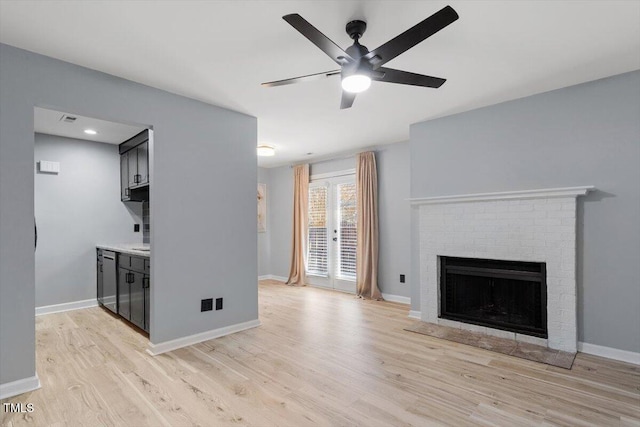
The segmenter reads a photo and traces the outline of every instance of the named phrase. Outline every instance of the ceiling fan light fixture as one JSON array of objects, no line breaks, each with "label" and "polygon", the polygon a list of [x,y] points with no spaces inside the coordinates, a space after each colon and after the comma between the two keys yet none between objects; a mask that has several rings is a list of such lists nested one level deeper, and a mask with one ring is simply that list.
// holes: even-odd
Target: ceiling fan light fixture
[{"label": "ceiling fan light fixture", "polygon": [[257,147],[257,155],[263,157],[270,157],[275,155],[275,148],[271,146],[265,145],[261,145]]},{"label": "ceiling fan light fixture", "polygon": [[342,87],[346,92],[353,93],[358,93],[362,92],[366,90],[370,87],[371,83],[371,79],[369,76],[362,74],[353,74],[342,79]]}]

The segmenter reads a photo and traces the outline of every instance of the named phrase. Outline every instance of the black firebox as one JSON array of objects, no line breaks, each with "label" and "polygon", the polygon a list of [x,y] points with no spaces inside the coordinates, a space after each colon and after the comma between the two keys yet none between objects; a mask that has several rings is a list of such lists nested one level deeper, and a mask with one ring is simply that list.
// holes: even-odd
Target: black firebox
[{"label": "black firebox", "polygon": [[546,264],[541,263],[448,257],[440,256],[440,295],[441,300],[440,317],[539,337],[547,338],[547,311]]}]

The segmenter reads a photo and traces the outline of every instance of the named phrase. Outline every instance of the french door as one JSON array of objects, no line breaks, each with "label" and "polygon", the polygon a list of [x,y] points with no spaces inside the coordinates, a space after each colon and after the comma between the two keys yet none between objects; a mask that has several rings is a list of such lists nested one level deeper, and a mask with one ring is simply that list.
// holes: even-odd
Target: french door
[{"label": "french door", "polygon": [[356,188],[354,175],[348,175],[316,181],[311,181],[309,188],[309,214],[307,248],[307,281],[312,285],[348,292],[355,293],[356,265],[356,247],[357,243],[356,230]]}]

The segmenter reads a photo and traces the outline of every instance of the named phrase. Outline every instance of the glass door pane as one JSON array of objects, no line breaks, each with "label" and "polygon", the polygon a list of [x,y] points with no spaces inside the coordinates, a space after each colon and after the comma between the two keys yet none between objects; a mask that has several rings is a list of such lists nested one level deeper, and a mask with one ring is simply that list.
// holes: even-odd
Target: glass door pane
[{"label": "glass door pane", "polygon": [[339,239],[338,251],[337,276],[345,279],[355,280],[356,276],[356,249],[357,243],[356,224],[356,187],[354,183],[337,184],[338,219],[339,229],[338,235]]},{"label": "glass door pane", "polygon": [[328,246],[327,242],[328,228],[327,214],[328,190],[328,186],[314,186],[309,189],[309,211],[307,250],[307,269],[308,273],[323,276],[328,276]]}]

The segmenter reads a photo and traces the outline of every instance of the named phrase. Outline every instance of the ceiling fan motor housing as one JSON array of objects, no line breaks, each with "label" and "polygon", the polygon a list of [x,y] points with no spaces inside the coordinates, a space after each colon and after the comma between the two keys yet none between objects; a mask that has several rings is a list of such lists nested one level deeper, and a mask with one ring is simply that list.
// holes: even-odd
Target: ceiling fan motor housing
[{"label": "ceiling fan motor housing", "polygon": [[344,51],[352,58],[356,61],[343,64],[341,73],[343,77],[355,74],[361,74],[368,75],[372,68],[368,61],[363,61],[360,59],[370,52],[367,47],[359,43],[359,39],[364,33],[366,29],[366,22],[359,20],[355,20],[347,23],[346,27],[346,31],[354,41],[353,45],[350,46]]},{"label": "ceiling fan motor housing", "polygon": [[364,33],[366,29],[366,22],[359,20],[354,20],[346,23],[346,31],[352,39],[357,41]]}]

